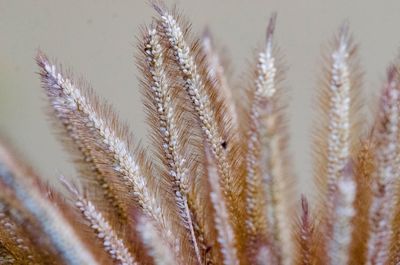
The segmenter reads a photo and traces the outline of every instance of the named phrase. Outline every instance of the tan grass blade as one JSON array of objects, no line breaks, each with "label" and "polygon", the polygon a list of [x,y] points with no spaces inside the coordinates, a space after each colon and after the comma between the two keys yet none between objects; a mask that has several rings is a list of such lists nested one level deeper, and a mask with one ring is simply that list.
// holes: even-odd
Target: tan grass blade
[{"label": "tan grass blade", "polygon": [[186,41],[185,35],[177,20],[166,10],[157,5],[153,5],[160,15],[159,25],[169,48],[173,51],[175,62],[179,70],[180,75],[183,79],[183,86],[190,98],[199,123],[202,129],[206,143],[210,146],[212,154],[216,162],[220,182],[223,189],[223,194],[226,199],[229,214],[236,228],[237,220],[237,215],[235,214],[238,210],[237,206],[240,201],[236,195],[241,193],[240,181],[236,177],[236,172],[231,172],[231,165],[226,148],[226,143],[222,133],[219,129],[216,116],[216,112],[210,104],[210,100],[205,88],[204,77],[200,68],[196,63],[194,55],[195,51],[190,47]]},{"label": "tan grass blade", "polygon": [[316,127],[317,132],[314,144],[315,160],[317,166],[316,175],[316,181],[321,193],[319,198],[321,210],[323,209],[321,219],[324,224],[322,230],[327,240],[325,243],[321,242],[325,250],[317,255],[327,255],[327,258],[334,256],[334,253],[329,253],[329,249],[332,245],[328,246],[335,236],[333,234],[334,225],[335,205],[338,192],[338,182],[342,180],[346,165],[349,163],[360,139],[356,139],[360,134],[360,121],[359,116],[360,108],[359,104],[361,101],[360,96],[361,74],[359,68],[357,54],[357,46],[353,44],[351,36],[349,32],[349,25],[346,23],[340,28],[338,36],[333,43],[329,50],[329,55],[325,58],[326,64],[324,71],[325,75],[319,94],[319,107],[322,110],[320,120]]},{"label": "tan grass blade", "polygon": [[268,25],[266,42],[264,50],[259,55],[254,78],[255,83],[248,92],[250,110],[246,121],[247,149],[246,159],[247,167],[246,197],[247,203],[247,216],[265,227],[263,232],[257,232],[261,229],[248,228],[253,235],[262,236],[273,246],[272,250],[278,259],[286,265],[289,261],[292,242],[290,233],[289,208],[290,196],[288,178],[290,174],[288,170],[290,160],[286,153],[286,145],[287,137],[282,98],[284,94],[281,83],[284,73],[279,52],[273,43],[273,36],[276,20],[276,14],[273,14]]},{"label": "tan grass blade", "polygon": [[[94,257],[90,249],[79,236],[69,220],[65,219],[59,208],[53,205],[39,187],[37,181],[39,181],[37,177],[29,173],[27,169],[20,165],[13,157],[2,145],[0,148],[0,185],[2,190],[1,199],[3,202],[12,203],[12,207],[16,210],[18,209],[26,215],[30,216],[30,222],[36,223],[43,234],[41,236],[44,241],[47,237],[49,249],[53,248],[55,252],[51,258],[60,259],[69,264],[99,264],[97,258]],[[38,231],[30,231],[34,233]]]},{"label": "tan grass blade", "polygon": [[[76,84],[64,75],[62,71],[48,60],[44,54],[39,52],[37,57],[37,61],[41,71],[42,82],[57,117],[63,124],[67,130],[70,137],[74,139],[85,140],[90,151],[96,148],[101,153],[91,152],[89,156],[89,162],[104,161],[97,166],[109,174],[110,181],[121,182],[123,186],[129,190],[128,196],[128,200],[134,200],[138,206],[142,208],[144,212],[158,223],[165,229],[164,233],[170,240],[171,244],[175,244],[176,240],[171,231],[170,224],[166,221],[163,210],[160,205],[156,188],[154,186],[152,177],[142,151],[133,152],[131,147],[130,138],[126,127],[121,126],[109,106],[99,103],[91,90],[81,88]],[[91,133],[89,139],[80,139],[81,136],[85,134],[85,129]],[[121,192],[117,196],[125,196],[125,193]]]},{"label": "tan grass blade", "polygon": [[102,241],[104,251],[108,253],[114,261],[115,260],[118,264],[125,265],[135,265],[139,264],[134,260],[134,258],[126,246],[125,242],[117,236],[117,234],[106,219],[103,216],[90,201],[81,195],[76,188],[71,185],[64,177],[61,177],[61,182],[67,187],[69,191],[74,197],[75,202],[75,206],[79,209],[84,219],[88,221],[90,227],[97,236],[98,240]]},{"label": "tan grass blade", "polygon": [[357,135],[359,122],[357,115],[359,110],[360,92],[359,94],[361,73],[358,68],[357,47],[353,42],[349,32],[348,25],[345,23],[341,28],[338,36],[330,49],[330,53],[325,60],[326,61],[325,78],[322,82],[322,88],[320,91],[318,103],[322,111],[321,118],[317,127],[318,132],[316,136],[315,148],[316,164],[320,166],[316,173],[322,187],[327,187],[327,190],[322,192],[326,202],[328,209],[333,209],[333,194],[336,189],[336,183],[349,159],[352,150],[358,143]]},{"label": "tan grass blade", "polygon": [[[265,50],[259,54],[255,87],[250,92],[250,106],[249,125],[246,133],[247,137],[246,170],[246,226],[249,239],[249,250],[257,251],[258,246],[255,243],[263,244],[267,244],[267,228],[268,222],[265,209],[270,201],[266,201],[267,196],[272,193],[270,187],[264,192],[263,185],[262,162],[262,131],[265,127],[263,124],[263,117],[265,117],[271,99],[276,91],[275,83],[276,71],[275,60],[272,53],[272,36],[274,28],[275,18],[273,18],[270,23]],[[274,227],[269,227],[268,233],[275,234]],[[272,244],[276,242],[270,240]]]},{"label": "tan grass blade", "polygon": [[[153,141],[157,148],[157,156],[161,158],[163,168],[160,175],[164,178],[165,183],[164,188],[174,197],[176,213],[180,218],[178,233],[186,239],[185,234],[188,234],[188,239],[192,244],[195,256],[198,264],[203,264],[197,237],[195,231],[195,227],[199,227],[200,223],[195,223],[194,214],[194,205],[189,205],[190,201],[188,195],[191,183],[194,179],[190,179],[190,175],[189,162],[195,163],[187,153],[189,141],[189,125],[184,126],[183,114],[172,100],[179,96],[173,92],[173,83],[169,82],[171,78],[166,71],[166,61],[164,52],[160,43],[160,38],[155,28],[151,28],[144,33],[144,45],[141,47],[142,53],[139,63],[141,69],[144,76],[143,82],[146,109],[148,114],[148,119],[153,132]],[[187,241],[182,241],[182,254],[192,250],[187,248]],[[190,261],[193,255],[188,253],[187,257]]]},{"label": "tan grass blade", "polygon": [[[60,133],[62,141],[67,150],[71,153],[80,175],[80,181],[85,187],[92,201],[100,208],[106,212],[108,216],[114,223],[127,224],[127,208],[132,196],[127,196],[124,194],[129,194],[128,189],[124,183],[114,170],[108,165],[113,155],[110,151],[105,141],[99,141],[100,135],[96,140],[92,137],[97,134],[93,121],[87,118],[87,114],[74,103],[73,97],[64,93],[57,93],[64,90],[57,84],[57,80],[44,70],[45,64],[49,67],[51,63],[43,53],[39,52],[37,58],[43,85],[49,98],[52,109],[51,115],[55,120],[54,124]],[[100,104],[90,89],[86,89],[88,85],[81,82],[83,97],[86,97],[93,110],[108,118],[106,123],[112,127],[114,126],[119,133],[125,135],[127,129],[115,124],[117,118],[110,108],[104,104]],[[53,66],[60,79],[65,78],[61,67]]]},{"label": "tan grass blade", "polygon": [[374,139],[376,146],[375,154],[376,166],[372,182],[372,202],[369,214],[369,221],[370,233],[367,248],[368,246],[366,265],[381,264],[385,264],[389,258],[389,254],[390,241],[393,227],[392,226],[396,201],[396,187],[400,176],[398,171],[399,165],[399,137],[400,89],[400,80],[398,70],[393,65],[388,71],[387,82],[382,91],[379,112]]}]

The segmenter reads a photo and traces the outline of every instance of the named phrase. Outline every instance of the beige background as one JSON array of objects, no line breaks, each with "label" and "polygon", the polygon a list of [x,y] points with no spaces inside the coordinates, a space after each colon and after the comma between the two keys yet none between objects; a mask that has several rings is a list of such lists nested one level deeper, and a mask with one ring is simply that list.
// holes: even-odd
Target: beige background
[{"label": "beige background", "polygon": [[[36,71],[34,56],[38,47],[68,66],[73,66],[74,72],[81,74],[91,83],[99,94],[109,100],[119,112],[122,119],[129,122],[137,138],[143,139],[146,131],[138,87],[137,74],[133,58],[139,26],[150,21],[155,13],[145,0],[118,1],[102,0],[83,1],[37,0],[24,1],[0,0],[0,133],[6,136],[24,153],[26,158],[47,178],[52,179],[60,173],[74,175],[71,165],[66,162],[68,157],[57,142],[45,113],[45,102]],[[227,47],[232,59],[233,78],[238,80],[246,70],[255,48],[262,43],[269,14],[273,11],[278,11],[277,39],[286,55],[289,68],[286,84],[290,89],[291,100],[289,110],[292,139],[290,148],[295,157],[295,167],[303,191],[309,192],[311,175],[311,123],[310,116],[315,110],[312,99],[320,67],[319,62],[321,48],[331,37],[341,23],[348,18],[356,39],[360,44],[361,62],[366,73],[365,82],[365,94],[376,94],[388,63],[396,55],[400,39],[399,29],[400,21],[400,1],[380,1],[350,0],[330,1],[306,0],[288,1],[277,0],[239,1],[195,0],[189,1],[168,1],[168,5],[176,3],[192,21],[195,32],[201,32],[205,25],[210,27],[220,47]]]}]

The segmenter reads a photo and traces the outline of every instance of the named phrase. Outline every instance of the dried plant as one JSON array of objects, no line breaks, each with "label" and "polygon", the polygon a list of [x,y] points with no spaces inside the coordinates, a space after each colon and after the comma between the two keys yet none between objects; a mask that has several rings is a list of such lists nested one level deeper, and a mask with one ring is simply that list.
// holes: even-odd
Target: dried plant
[{"label": "dried plant", "polygon": [[277,15],[272,15],[267,29],[266,40],[249,74],[251,78],[240,102],[236,101],[209,32],[198,39],[190,35],[189,24],[163,5],[154,5],[157,15],[149,26],[143,28],[138,45],[137,64],[141,72],[141,89],[150,132],[151,145],[145,150],[133,141],[127,127],[120,122],[111,107],[97,97],[86,83],[76,81],[40,51],[36,58],[42,83],[61,139],[72,156],[80,175],[75,182],[61,175],[59,189],[49,187],[4,144],[0,144],[0,264],[7,264],[221,264],[228,265],[251,264],[297,264],[306,265],[329,264],[333,265],[358,264],[379,265],[400,263],[400,203],[398,186],[400,182],[400,73],[397,61],[390,65],[375,119],[370,127],[362,114],[361,77],[356,46],[351,38],[347,23],[342,26],[326,54],[319,99],[320,111],[315,138],[315,181],[319,191],[316,206],[312,207],[304,195],[298,200],[292,190],[294,179],[287,150],[288,138],[285,113],[284,63],[273,38]]}]

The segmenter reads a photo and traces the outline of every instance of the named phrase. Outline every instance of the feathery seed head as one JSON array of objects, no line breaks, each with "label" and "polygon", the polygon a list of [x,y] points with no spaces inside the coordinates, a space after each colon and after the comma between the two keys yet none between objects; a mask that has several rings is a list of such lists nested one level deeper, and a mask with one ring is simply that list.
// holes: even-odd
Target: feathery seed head
[{"label": "feathery seed head", "polygon": [[[400,156],[400,79],[397,64],[389,67],[376,119],[370,129],[359,114],[360,100],[359,67],[348,24],[344,22],[327,58],[326,77],[319,102],[322,118],[315,145],[317,152],[318,183],[322,196],[315,206],[302,195],[297,219],[293,218],[292,199],[296,197],[290,188],[293,181],[287,148],[287,134],[284,98],[285,90],[281,84],[284,70],[274,39],[277,14],[272,14],[266,32],[265,43],[256,59],[247,91],[248,102],[237,101],[210,32],[206,31],[199,41],[189,36],[189,26],[161,3],[150,1],[158,15],[139,38],[137,64],[141,72],[141,89],[149,128],[150,148],[142,149],[134,145],[128,129],[118,120],[111,107],[99,100],[87,86],[76,81],[39,50],[36,60],[39,67],[42,84],[64,145],[70,153],[79,172],[77,185],[70,184],[63,176],[60,180],[70,193],[66,194],[54,191],[28,168],[23,166],[0,142],[0,263],[14,264],[142,264],[191,265],[214,264],[234,265],[245,264],[273,265],[364,264],[371,265],[399,263],[400,235],[400,197],[398,193]],[[367,130],[370,136],[364,137],[360,122]]]}]

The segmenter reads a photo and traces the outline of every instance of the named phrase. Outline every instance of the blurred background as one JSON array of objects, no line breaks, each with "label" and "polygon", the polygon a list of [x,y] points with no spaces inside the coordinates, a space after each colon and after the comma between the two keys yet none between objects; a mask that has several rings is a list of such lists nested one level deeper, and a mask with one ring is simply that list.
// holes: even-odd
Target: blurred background
[{"label": "blurred background", "polygon": [[[74,176],[74,172],[68,157],[57,140],[46,113],[46,102],[38,77],[34,58],[38,48],[65,65],[72,68],[78,76],[82,75],[92,84],[96,92],[113,104],[123,120],[129,123],[137,139],[145,141],[146,129],[134,58],[140,26],[150,22],[155,13],[146,0],[115,1],[107,0],[34,0],[18,1],[0,0],[0,134],[6,137],[43,176],[52,181],[60,174]],[[349,20],[356,42],[360,43],[361,64],[365,73],[364,82],[364,96],[370,100],[376,96],[388,64],[397,54],[400,41],[399,27],[400,23],[400,2],[396,0],[390,1],[339,0],[335,1],[303,0],[292,1],[286,0],[222,0],[166,1],[169,6],[176,4],[192,22],[194,32],[201,33],[206,26],[210,28],[219,48],[231,57],[232,84],[239,80],[249,71],[249,63],[253,58],[254,52],[263,42],[269,15],[274,11],[278,12],[276,39],[283,51],[289,67],[285,84],[290,90],[290,103],[289,110],[291,139],[290,150],[294,157],[294,165],[302,192],[309,193],[312,187],[311,146],[312,115],[316,109],[314,97],[321,66],[320,56],[323,45],[327,44],[344,20]]]}]

